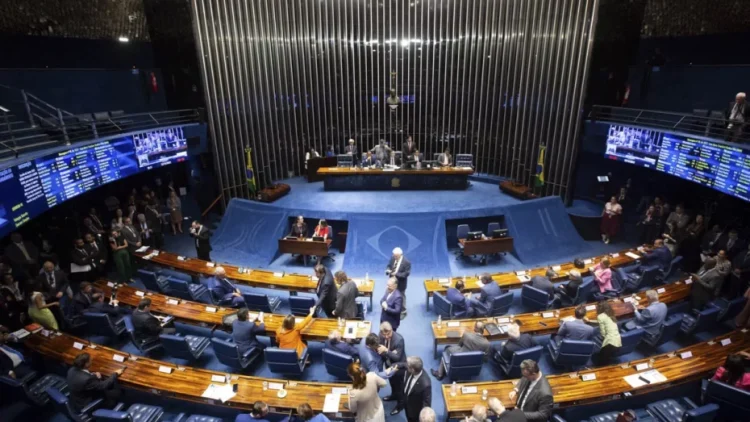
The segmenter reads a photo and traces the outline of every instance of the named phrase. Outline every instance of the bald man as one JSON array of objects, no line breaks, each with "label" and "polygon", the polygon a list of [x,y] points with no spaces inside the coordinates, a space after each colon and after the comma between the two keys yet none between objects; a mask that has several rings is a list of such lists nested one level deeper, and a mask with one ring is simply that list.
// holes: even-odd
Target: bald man
[{"label": "bald man", "polygon": [[208,278],[205,283],[206,287],[211,293],[212,298],[215,303],[222,306],[230,306],[236,308],[242,307],[245,305],[245,301],[240,290],[230,283],[226,276],[226,270],[222,267],[216,267],[214,271],[214,277]]}]

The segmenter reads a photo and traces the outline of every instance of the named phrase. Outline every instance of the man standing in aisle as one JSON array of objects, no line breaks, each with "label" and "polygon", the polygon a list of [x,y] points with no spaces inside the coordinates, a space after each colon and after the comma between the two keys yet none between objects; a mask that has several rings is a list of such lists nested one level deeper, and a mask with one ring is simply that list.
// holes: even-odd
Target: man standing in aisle
[{"label": "man standing in aisle", "polygon": [[405,293],[407,286],[408,279],[411,269],[411,262],[403,256],[403,252],[401,248],[397,247],[392,250],[392,256],[384,273],[390,277],[395,277],[397,281],[397,289],[401,292],[403,297],[402,310],[402,317],[406,317],[406,297]]},{"label": "man standing in aisle", "polygon": [[551,415],[553,400],[553,395],[551,387],[548,381],[541,372],[537,363],[532,360],[528,359],[521,362],[521,372],[522,376],[516,386],[509,394],[509,398],[512,400],[517,398],[516,404],[516,408],[522,410],[528,422],[546,422]]},{"label": "man standing in aisle", "polygon": [[400,325],[401,315],[403,308],[403,300],[402,293],[397,288],[397,281],[394,276],[387,280],[387,288],[385,293],[381,300],[381,306],[382,308],[380,322],[386,321],[390,323],[394,331],[396,331]]},{"label": "man standing in aisle", "polygon": [[195,244],[198,258],[205,261],[211,261],[210,252],[212,250],[209,239],[211,235],[210,230],[197,221],[193,221],[190,231],[190,235],[195,238]]}]

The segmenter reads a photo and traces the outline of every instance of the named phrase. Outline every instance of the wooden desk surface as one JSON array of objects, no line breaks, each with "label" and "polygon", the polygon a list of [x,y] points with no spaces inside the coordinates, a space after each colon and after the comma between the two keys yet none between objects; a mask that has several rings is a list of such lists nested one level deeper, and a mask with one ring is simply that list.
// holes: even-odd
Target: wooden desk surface
[{"label": "wooden desk surface", "polygon": [[325,176],[339,176],[362,175],[380,175],[384,174],[391,175],[405,175],[409,174],[414,175],[470,175],[474,173],[474,170],[470,168],[454,167],[445,167],[433,169],[401,169],[387,170],[374,168],[372,169],[365,169],[354,167],[327,167],[318,169],[317,174]]},{"label": "wooden desk surface", "polygon": [[[589,273],[588,268],[596,265],[605,257],[609,257],[611,267],[625,266],[633,263],[635,259],[627,256],[626,251],[640,255],[636,248],[623,250],[617,253],[598,256],[590,258],[591,262],[587,263],[585,269],[579,270],[583,276]],[[424,284],[426,293],[428,300],[436,292],[444,293],[450,287],[454,287],[456,282],[463,277],[454,277],[452,278],[436,278],[425,280]],[[503,288],[520,288],[524,283],[520,282],[518,277],[515,272],[509,272],[505,273],[498,273],[492,274],[492,278]],[[575,268],[572,262],[561,264],[559,269],[555,269],[559,276],[551,280],[556,282],[567,280],[567,275],[569,271]],[[479,278],[478,274],[473,276],[465,276],[465,292],[476,292],[480,290],[478,283]],[[544,276],[548,267],[537,267],[530,270],[526,270],[526,274],[530,277],[537,276]],[[439,280],[448,280],[449,284],[441,284]]]},{"label": "wooden desk surface", "polygon": [[[460,338],[446,336],[449,331],[459,331],[463,330],[472,331],[474,326],[477,321],[493,322],[502,325],[517,319],[522,321],[521,332],[537,335],[556,333],[561,325],[561,319],[574,316],[575,306],[547,311],[488,318],[479,318],[443,321],[441,327],[437,327],[437,321],[431,321],[435,350],[439,344],[457,344]],[[688,285],[683,279],[666,285],[656,287],[656,289],[665,289],[659,296],[659,300],[667,305],[687,299],[690,295],[692,284]],[[640,292],[636,295],[627,295],[610,301],[618,318],[627,317],[633,314],[633,307],[622,300],[629,297],[634,298],[640,306],[647,306],[647,300],[644,292]],[[596,319],[595,303],[589,303],[587,315],[588,319]],[[508,338],[506,333],[492,336],[485,330],[484,335],[491,341]]]},{"label": "wooden desk surface", "polygon": [[278,248],[280,253],[297,254],[324,257],[328,255],[332,239],[327,239],[324,241],[316,241],[311,238],[295,238],[291,239],[283,238],[278,239]]},{"label": "wooden desk surface", "polygon": [[[622,364],[571,373],[546,376],[554,393],[554,408],[560,408],[622,399],[627,391],[634,396],[653,392],[678,384],[709,377],[717,367],[722,365],[729,354],[750,350],[750,336],[746,330],[736,330],[728,334],[672,352]],[[451,384],[443,384],[442,389],[448,417],[457,418],[470,415],[473,405],[481,402],[482,390],[488,390],[488,397],[498,397],[508,409],[515,406],[515,400],[510,400],[508,395],[518,380],[503,380],[492,382],[477,382],[460,384],[456,396],[450,396]],[[636,371],[635,364],[652,362],[652,367],[666,377],[668,381],[634,388],[622,378],[642,371]],[[478,393],[473,394],[462,394],[460,386],[477,386]],[[591,381],[583,381],[576,375],[596,374],[596,379]],[[693,356],[686,359],[680,358],[680,353],[691,351]],[[722,347],[721,340],[731,338],[731,344]]]},{"label": "wooden desk surface", "polygon": [[505,252],[512,252],[514,241],[512,237],[503,237],[501,238],[486,238],[474,240],[463,239],[459,239],[459,243],[463,246],[463,255],[466,256],[490,254]]},{"label": "wooden desk surface", "polygon": [[[215,264],[223,267],[226,271],[227,277],[234,282],[255,287],[285,290],[299,292],[315,293],[317,282],[311,275],[295,274],[284,274],[280,277],[276,277],[273,270],[247,269],[251,271],[243,274],[238,272],[238,266],[227,264]],[[149,262],[189,273],[207,276],[213,276],[215,267],[208,266],[206,261],[195,258],[190,258],[185,261],[178,260],[178,255],[168,252],[160,251],[159,255],[146,260]],[[361,281],[358,285],[359,293],[363,296],[371,297],[373,293],[374,281],[370,280],[366,281],[353,277],[355,281]],[[153,251],[150,249],[143,253],[135,253],[136,257],[142,259]]]},{"label": "wooden desk surface", "polygon": [[[104,377],[123,367],[127,368],[119,378],[120,383],[128,387],[178,399],[236,408],[245,411],[251,409],[256,400],[261,400],[267,403],[272,413],[286,413],[300,404],[307,402],[317,412],[322,412],[325,395],[335,387],[347,387],[347,384],[322,383],[263,378],[218,372],[177,365],[172,363],[140,357],[133,361],[127,353],[99,345],[90,346],[88,341],[65,334],[52,334],[49,338],[40,333],[31,335],[23,340],[27,348],[40,354],[45,358],[71,365],[74,357],[83,352],[89,353],[92,358],[91,372],[101,372]],[[206,388],[212,383],[211,379],[213,375],[228,376],[233,384],[238,384],[238,393],[226,403],[201,397]],[[262,381],[284,384],[288,394],[285,398],[278,398],[277,391],[269,389],[263,392]],[[345,395],[341,402],[342,415],[332,414],[331,417],[336,416],[351,417],[352,415],[343,411],[343,405],[346,401]],[[159,372],[160,366],[172,368],[171,375]],[[122,363],[113,360],[115,354],[127,357]],[[74,341],[86,345],[82,351],[73,347]]]},{"label": "wooden desk surface", "polygon": [[[106,280],[98,280],[94,285],[103,291],[106,296],[111,296],[112,288],[108,283],[114,284],[116,291],[116,298],[120,303],[135,307],[143,297],[151,298],[152,304],[152,312],[161,314],[172,315],[178,320],[193,324],[205,324],[211,328],[223,329],[223,318],[239,311],[235,309],[208,305],[135,288],[127,285],[118,285]],[[332,330],[339,329],[337,319],[317,318],[301,333],[306,340],[325,341]],[[264,314],[264,318],[266,330],[263,335],[274,337],[276,332],[286,315],[276,314]],[[355,339],[359,341],[371,332],[371,321],[359,321],[358,327]],[[206,307],[216,308],[216,312],[207,312]],[[257,317],[258,312],[250,312],[251,317]],[[177,301],[177,304],[170,304],[169,300]],[[142,292],[143,296],[139,296],[136,292]]]}]

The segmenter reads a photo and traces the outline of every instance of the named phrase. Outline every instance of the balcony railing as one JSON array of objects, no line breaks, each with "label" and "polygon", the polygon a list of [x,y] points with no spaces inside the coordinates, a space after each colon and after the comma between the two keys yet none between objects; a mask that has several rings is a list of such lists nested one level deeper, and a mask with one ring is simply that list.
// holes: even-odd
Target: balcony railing
[{"label": "balcony railing", "polygon": [[659,129],[674,132],[681,132],[721,140],[726,140],[736,143],[750,143],[750,121],[744,125],[744,130],[729,137],[730,132],[727,128],[729,121],[725,119],[722,112],[714,111],[709,114],[709,110],[696,110],[693,114],[604,106],[594,105],[588,116],[589,120]]}]

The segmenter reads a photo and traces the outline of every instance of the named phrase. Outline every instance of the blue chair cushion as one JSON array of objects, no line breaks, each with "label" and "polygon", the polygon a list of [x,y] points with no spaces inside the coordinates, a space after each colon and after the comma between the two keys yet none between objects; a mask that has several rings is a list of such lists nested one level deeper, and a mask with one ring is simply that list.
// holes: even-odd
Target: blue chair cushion
[{"label": "blue chair cushion", "polygon": [[189,335],[185,335],[185,339],[193,353],[198,353],[203,351],[209,345],[210,341],[208,338]]},{"label": "blue chair cushion", "polygon": [[680,422],[687,409],[680,403],[676,400],[672,399],[666,399],[647,405],[648,411],[656,416],[663,422]]},{"label": "blue chair cushion", "polygon": [[223,422],[223,419],[210,416],[200,415],[192,415],[184,422]]},{"label": "blue chair cushion", "polygon": [[64,393],[67,391],[67,383],[65,379],[60,376],[52,374],[46,374],[32,383],[28,388],[28,393],[30,397],[36,404],[43,405],[49,402],[49,397],[46,391],[50,387],[54,388]]},{"label": "blue chair cushion", "polygon": [[159,420],[163,414],[163,409],[162,407],[146,405],[142,404],[133,404],[128,408],[127,412],[131,417],[134,422],[154,422]]}]

